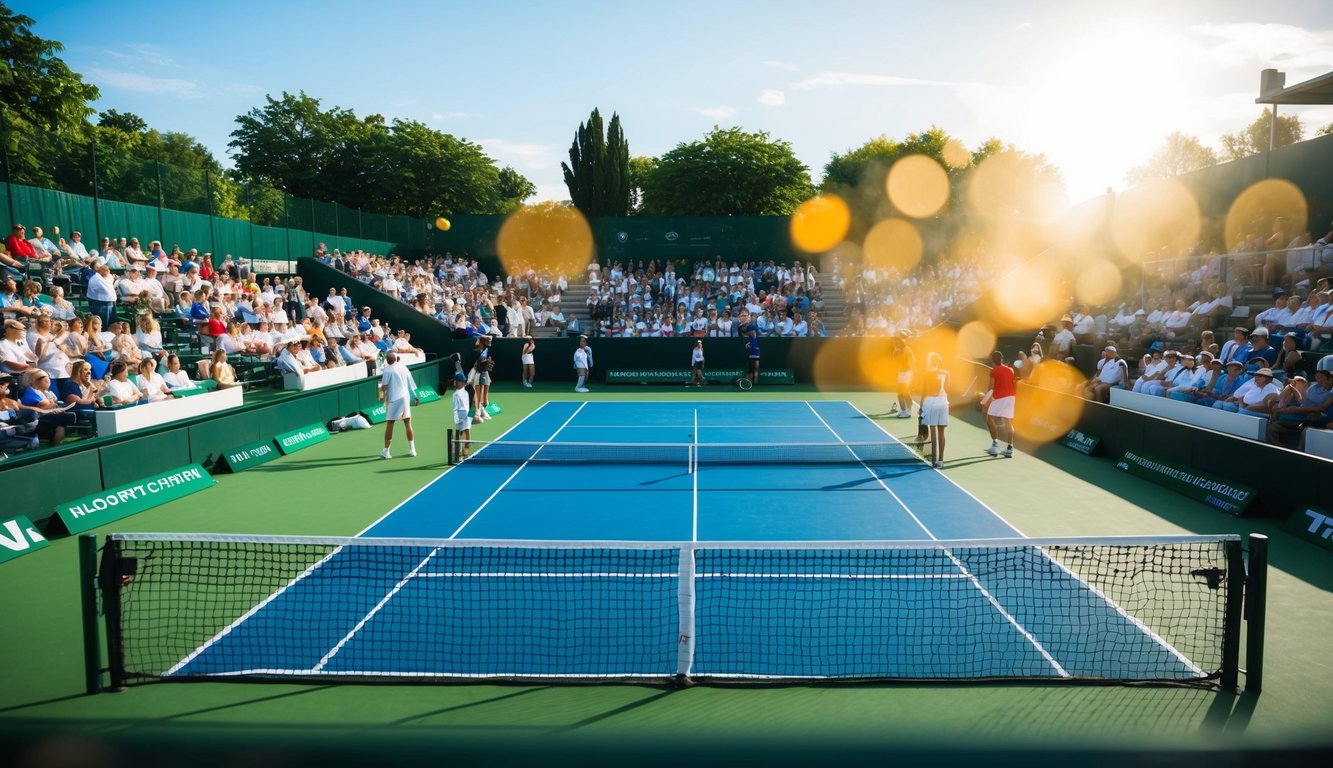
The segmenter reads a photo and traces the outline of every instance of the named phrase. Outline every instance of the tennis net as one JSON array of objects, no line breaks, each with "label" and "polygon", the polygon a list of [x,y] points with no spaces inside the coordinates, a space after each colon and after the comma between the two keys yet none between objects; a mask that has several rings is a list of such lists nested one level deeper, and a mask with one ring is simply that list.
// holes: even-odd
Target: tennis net
[{"label": "tennis net", "polygon": [[115,533],[104,546],[99,575],[113,685],[145,680],[277,679],[645,681],[941,680],[1020,679],[1235,684],[1245,567],[1238,536],[891,542],[676,543],[410,540]]},{"label": "tennis net", "polygon": [[529,464],[645,464],[689,467],[715,465],[803,465],[856,464],[879,465],[921,461],[919,455],[900,442],[847,443],[843,442],[773,443],[628,443],[489,441],[462,441],[451,432],[449,440],[449,463]]}]

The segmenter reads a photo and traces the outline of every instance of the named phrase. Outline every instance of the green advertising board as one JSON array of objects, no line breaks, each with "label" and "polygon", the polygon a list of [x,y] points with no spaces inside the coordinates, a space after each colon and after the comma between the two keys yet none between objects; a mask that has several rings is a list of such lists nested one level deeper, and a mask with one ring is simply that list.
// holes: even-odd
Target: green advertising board
[{"label": "green advertising board", "polygon": [[1125,451],[1116,466],[1132,475],[1149,480],[1176,492],[1237,516],[1245,514],[1256,493],[1253,488],[1172,464],[1167,461],[1132,451]]},{"label": "green advertising board", "polygon": [[326,427],[320,423],[312,423],[296,430],[280,434],[275,438],[279,447],[284,455],[288,455],[316,444],[328,440],[331,436]]},{"label": "green advertising board", "polygon": [[1060,444],[1066,447],[1086,455],[1092,455],[1100,442],[1100,438],[1096,436],[1082,432],[1076,429],[1071,429],[1060,440]]},{"label": "green advertising board", "polygon": [[387,416],[387,412],[385,403],[381,402],[372,407],[362,410],[361,412],[371,424],[379,424],[384,422]]},{"label": "green advertising board", "polygon": [[234,473],[272,461],[281,455],[275,446],[272,439],[267,439],[224,451],[218,463]]},{"label": "green advertising board", "polygon": [[1307,508],[1302,512],[1292,515],[1283,526],[1285,530],[1299,538],[1303,539],[1323,548],[1333,551],[1333,516],[1314,508]]},{"label": "green advertising board", "polygon": [[196,463],[146,477],[138,481],[103,491],[57,505],[56,512],[69,534],[80,533],[213,486],[215,482],[206,470]]},{"label": "green advertising board", "polygon": [[[606,384],[689,384],[693,378],[693,371],[689,369],[611,369],[606,372]],[[760,370],[759,385],[790,385],[795,384],[793,368]],[[704,378],[706,382],[714,384],[730,384],[748,373],[742,369],[705,369]]]},{"label": "green advertising board", "polygon": [[48,546],[48,542],[25,515],[6,520],[0,524],[0,564]]},{"label": "green advertising board", "polygon": [[415,395],[419,403],[427,403],[439,400],[441,396],[433,386],[426,385],[424,386],[418,386],[415,390]]}]

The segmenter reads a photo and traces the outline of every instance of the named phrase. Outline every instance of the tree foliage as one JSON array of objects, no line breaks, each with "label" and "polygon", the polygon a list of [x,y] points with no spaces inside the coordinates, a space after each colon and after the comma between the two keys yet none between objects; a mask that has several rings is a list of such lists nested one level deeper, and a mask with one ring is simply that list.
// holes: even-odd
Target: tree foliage
[{"label": "tree foliage", "polygon": [[505,177],[478,145],[434,129],[418,121],[396,119],[388,123],[380,114],[359,118],[352,111],[338,107],[323,109],[318,100],[302,92],[294,95],[284,92],[280,98],[266,97],[266,103],[238,117],[230,146],[235,149],[236,174],[248,181],[270,186],[297,197],[334,201],[356,209],[429,218],[443,213],[499,213],[511,209],[532,193],[532,184],[511,169]]},{"label": "tree foliage", "polygon": [[[1243,129],[1222,136],[1223,151],[1228,160],[1237,160],[1266,151],[1269,144],[1271,114],[1265,110],[1251,123]],[[1294,115],[1278,115],[1274,135],[1274,148],[1282,147],[1301,141],[1303,137],[1303,129],[1298,117]]]},{"label": "tree foliage", "polygon": [[1218,164],[1219,159],[1216,152],[1201,142],[1197,137],[1178,132],[1174,132],[1167,136],[1162,147],[1144,164],[1131,169],[1127,174],[1126,179],[1128,183],[1135,185],[1150,181],[1175,177]]},{"label": "tree foliage", "polygon": [[807,167],[797,159],[788,142],[771,139],[766,132],[749,133],[735,127],[724,129],[716,127],[703,140],[680,144],[657,159],[656,165],[643,180],[643,213],[650,215],[683,216],[761,215],[787,215],[814,192]]},{"label": "tree foliage", "polygon": [[629,202],[629,215],[637,215],[643,212],[643,190],[646,179],[657,166],[656,158],[636,156],[629,159],[628,168]]},{"label": "tree foliage", "polygon": [[1333,123],[1329,123],[1319,128],[1316,132],[1316,136],[1322,136],[1326,135],[1333,134]]},{"label": "tree foliage", "polygon": [[94,111],[87,103],[100,97],[98,89],[69,68],[56,54],[64,49],[61,43],[42,38],[32,32],[33,18],[13,12],[0,2],[0,144],[11,180],[47,186],[55,181],[54,169],[46,153],[63,143],[79,141],[87,127],[87,121]]},{"label": "tree foliage", "polygon": [[629,161],[628,146],[617,114],[613,113],[609,127],[604,131],[603,122],[598,109],[594,108],[588,121],[579,125],[569,151],[570,162],[561,164],[565,182],[574,206],[591,218],[603,216],[627,216],[630,208]]}]

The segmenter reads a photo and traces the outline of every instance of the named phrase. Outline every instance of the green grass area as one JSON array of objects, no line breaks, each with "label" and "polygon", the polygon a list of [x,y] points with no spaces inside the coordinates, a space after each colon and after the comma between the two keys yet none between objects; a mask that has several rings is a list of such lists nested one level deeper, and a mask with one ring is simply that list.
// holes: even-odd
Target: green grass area
[{"label": "green grass area", "polygon": [[[1035,684],[891,684],[754,688],[698,687],[678,691],[649,686],[463,685],[270,685],[215,683],[140,685],[122,693],[84,696],[75,539],[58,539],[43,551],[0,565],[0,650],[6,660],[0,694],[0,728],[26,734],[48,730],[106,739],[244,743],[291,739],[335,749],[342,744],[486,745],[488,749],[542,759],[551,744],[698,744],[753,745],[757,754],[822,745],[830,749],[932,748],[1269,748],[1330,744],[1323,727],[1333,707],[1333,669],[1322,652],[1333,632],[1331,554],[1284,534],[1274,521],[1233,518],[1115,470],[1112,461],[1049,445],[1004,461],[980,454],[989,441],[975,413],[958,413],[950,427],[947,474],[1029,536],[1260,532],[1272,536],[1266,687],[1259,696],[1185,688]],[[215,487],[98,530],[355,535],[445,470],[444,437],[448,399],[415,409],[419,457],[380,461],[381,428],[352,432],[241,474],[218,476]],[[847,399],[871,415],[885,412],[890,398],[874,392],[823,393],[804,387],[737,392],[729,388],[605,387],[580,397],[561,384],[530,390],[501,386],[493,397],[505,414],[473,430],[478,439],[494,438],[548,399],[723,399],[742,409],[753,398]],[[888,431],[905,438],[915,434],[915,420],[881,419]],[[400,426],[396,454],[405,453]]]}]

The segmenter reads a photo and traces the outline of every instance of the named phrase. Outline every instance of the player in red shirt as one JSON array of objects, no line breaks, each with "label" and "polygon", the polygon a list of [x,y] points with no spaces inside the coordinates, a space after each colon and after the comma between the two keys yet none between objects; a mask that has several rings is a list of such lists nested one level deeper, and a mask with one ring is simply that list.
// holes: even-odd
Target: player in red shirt
[{"label": "player in red shirt", "polygon": [[990,389],[981,403],[986,408],[987,424],[993,442],[985,452],[991,456],[1001,455],[999,441],[1002,437],[1007,445],[1002,454],[1006,458],[1013,456],[1013,428],[1012,424],[1016,394],[1015,371],[1005,364],[1003,354],[997,350],[992,353],[991,360],[994,364],[990,372]]}]

